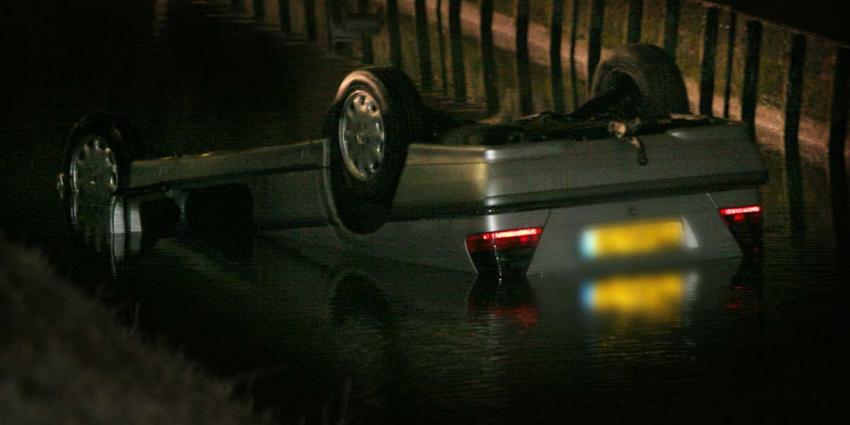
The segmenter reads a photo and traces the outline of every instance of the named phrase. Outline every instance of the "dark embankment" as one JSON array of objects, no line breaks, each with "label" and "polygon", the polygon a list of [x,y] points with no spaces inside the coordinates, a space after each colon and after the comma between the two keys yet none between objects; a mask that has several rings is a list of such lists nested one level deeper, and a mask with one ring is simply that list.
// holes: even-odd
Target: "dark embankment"
[{"label": "dark embankment", "polygon": [[146,343],[132,336],[103,305],[55,273],[41,254],[13,243],[0,233],[0,424],[27,424],[243,424],[261,422],[252,411],[250,402],[234,398],[232,384],[205,375],[197,368],[162,345]]}]

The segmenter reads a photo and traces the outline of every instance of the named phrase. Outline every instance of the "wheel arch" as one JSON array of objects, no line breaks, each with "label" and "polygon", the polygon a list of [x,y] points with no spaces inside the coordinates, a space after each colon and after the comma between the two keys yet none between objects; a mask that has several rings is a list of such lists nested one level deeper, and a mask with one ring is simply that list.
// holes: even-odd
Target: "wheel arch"
[{"label": "wheel arch", "polygon": [[133,148],[135,154],[143,154],[137,150],[143,150],[144,145],[142,143],[141,134],[136,124],[131,118],[113,113],[107,110],[99,110],[83,117],[74,124],[67,138],[66,144],[70,145],[76,138],[83,136],[90,131],[105,131],[114,133],[115,136],[120,137],[120,142],[127,147]]}]

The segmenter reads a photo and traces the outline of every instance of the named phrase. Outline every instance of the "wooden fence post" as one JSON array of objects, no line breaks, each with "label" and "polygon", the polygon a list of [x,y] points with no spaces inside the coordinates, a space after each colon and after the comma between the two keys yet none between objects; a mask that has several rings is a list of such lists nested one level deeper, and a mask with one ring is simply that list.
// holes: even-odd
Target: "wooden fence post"
[{"label": "wooden fence post", "polygon": [[420,78],[420,83],[423,90],[430,91],[433,86],[433,77],[431,59],[431,54],[430,39],[428,31],[428,24],[425,0],[415,0],[415,22],[418,53],[418,59]]},{"label": "wooden fence post", "polygon": [[[374,54],[371,34],[363,33],[361,37],[362,63],[368,65],[374,63]],[[357,9],[358,13],[365,14],[369,11],[369,0],[357,0]]]},{"label": "wooden fence post", "polygon": [[601,36],[604,18],[604,0],[591,0],[591,11],[590,26],[588,38],[588,58],[587,62],[588,76],[588,81],[592,81],[593,75],[600,59],[601,51]]},{"label": "wooden fence post", "polygon": [[307,40],[311,41],[315,41],[317,36],[317,26],[315,4],[315,0],[303,0],[304,4],[304,8],[306,27],[306,36]]},{"label": "wooden fence post", "polygon": [[850,211],[848,205],[847,169],[845,163],[845,152],[848,118],[848,110],[850,93],[848,81],[850,77],[850,48],[838,47],[835,55],[836,61],[833,79],[833,91],[830,124],[830,133],[828,149],[829,165],[829,175],[832,204],[833,226],[837,244],[840,248],[845,250],[850,249]]},{"label": "wooden fence post", "polygon": [[279,0],[279,8],[278,12],[280,24],[281,31],[285,34],[289,34],[291,31],[291,18],[289,4],[289,0]]},{"label": "wooden fence post", "polygon": [[630,0],[628,18],[626,43],[628,44],[640,42],[642,27],[643,0]]},{"label": "wooden fence post", "polygon": [[261,18],[265,16],[265,1],[263,0],[253,0],[253,8],[254,16],[258,18]]},{"label": "wooden fence post", "polygon": [[715,73],[715,63],[716,47],[718,35],[718,22],[719,10],[715,7],[710,7],[706,9],[705,20],[705,26],[703,42],[703,49],[701,65],[700,86],[699,109],[699,114],[713,116],[712,109],[714,95]]},{"label": "wooden fence post", "polygon": [[571,0],[572,4],[572,13],[569,57],[570,61],[570,67],[571,85],[573,97],[572,110],[576,109],[578,107],[580,102],[577,78],[577,68],[575,62],[575,58],[577,38],[578,19],[578,15],[580,11],[579,0]]},{"label": "wooden fence post", "polygon": [[482,75],[485,92],[486,108],[489,113],[495,113],[499,111],[500,107],[500,102],[498,94],[498,82],[497,78],[492,29],[493,11],[493,0],[482,0],[480,7],[481,20],[480,21],[481,46],[482,64]]},{"label": "wooden fence post", "polygon": [[461,103],[466,101],[465,65],[464,60],[462,33],[460,16],[461,10],[462,0],[449,0],[449,34],[451,50],[452,74],[452,80],[454,91],[454,101]]},{"label": "wooden fence post", "polygon": [[759,71],[760,53],[762,34],[762,22],[754,20],[748,20],[746,26],[746,33],[744,65],[744,77],[742,90],[741,111],[741,117],[742,121],[750,125],[754,132],[757,101],[757,95]]},{"label": "wooden fence post", "polygon": [[437,0],[436,5],[436,21],[438,38],[440,65],[440,73],[442,84],[442,94],[448,96],[448,74],[446,60],[445,44],[444,31],[442,5],[444,0]]},{"label": "wooden fence post", "polygon": [[792,38],[788,72],[786,84],[786,94],[784,140],[786,171],[786,187],[788,198],[788,205],[792,232],[799,233],[804,227],[804,200],[802,194],[802,182],[799,146],[799,130],[802,100],[804,69],[806,54],[806,37],[801,34],[795,34]]},{"label": "wooden fence post", "polygon": [[517,80],[519,99],[519,107],[522,114],[531,114],[533,110],[533,102],[531,84],[529,51],[528,50],[528,35],[530,15],[529,0],[517,0],[516,5],[516,22],[515,20],[516,34],[515,42],[516,54]]},{"label": "wooden fence post", "polygon": [[386,8],[387,26],[389,35],[390,55],[390,61],[392,66],[402,69],[403,67],[403,59],[401,45],[401,39],[398,7],[397,0],[386,0]]},{"label": "wooden fence post", "polygon": [[665,14],[664,37],[663,42],[665,51],[675,59],[678,39],[678,32],[681,4],[680,0],[666,0]]},{"label": "wooden fence post", "polygon": [[732,74],[734,62],[734,57],[737,21],[735,12],[730,12],[729,20],[730,18],[727,40],[727,49],[725,73],[724,101],[723,106],[723,117],[729,119],[732,81]]},{"label": "wooden fence post", "polygon": [[564,11],[564,0],[553,0],[550,30],[550,68],[553,111],[560,113],[564,112],[564,108],[565,100],[563,82],[563,73],[561,57],[563,17]]}]

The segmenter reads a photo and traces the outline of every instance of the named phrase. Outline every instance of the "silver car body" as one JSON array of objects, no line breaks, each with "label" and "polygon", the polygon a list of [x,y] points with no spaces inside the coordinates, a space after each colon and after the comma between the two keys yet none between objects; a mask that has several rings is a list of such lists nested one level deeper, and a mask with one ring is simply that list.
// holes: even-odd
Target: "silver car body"
[{"label": "silver car body", "polygon": [[673,129],[659,134],[640,136],[649,162],[641,166],[636,148],[623,139],[561,140],[494,146],[411,145],[393,203],[390,221],[372,234],[350,233],[337,217],[330,187],[330,141],[323,139],[291,145],[264,147],[238,152],[215,152],[189,156],[135,161],[131,163],[129,188],[115,227],[117,233],[138,230],[137,201],[147,193],[166,192],[177,197],[194,189],[237,184],[251,188],[254,225],[296,245],[313,244],[368,253],[419,264],[469,272],[475,271],[466,251],[465,237],[473,233],[539,226],[545,228],[527,272],[531,275],[574,270],[588,264],[578,254],[582,231],[595,225],[658,218],[681,218],[685,231],[685,256],[700,259],[728,258],[742,255],[737,243],[718,213],[720,208],[759,204],[758,186],[766,180],[766,171],[748,129],[742,124],[724,122]]}]

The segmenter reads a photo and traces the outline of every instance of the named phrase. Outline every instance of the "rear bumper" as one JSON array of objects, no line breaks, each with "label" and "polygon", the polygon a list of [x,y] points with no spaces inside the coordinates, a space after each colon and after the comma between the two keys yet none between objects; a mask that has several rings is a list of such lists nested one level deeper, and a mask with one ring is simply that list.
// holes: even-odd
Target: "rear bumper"
[{"label": "rear bumper", "polygon": [[390,222],[373,234],[365,235],[353,234],[336,225],[294,228],[272,233],[275,238],[287,240],[292,245],[307,250],[329,248],[362,252],[368,252],[372,255],[423,265],[465,272],[476,272],[466,250],[465,241],[468,235],[482,232],[531,227],[543,227],[543,233],[527,271],[527,275],[569,274],[619,265],[611,262],[588,261],[582,258],[580,244],[582,232],[593,225],[657,218],[682,219],[688,240],[686,249],[677,254],[632,259],[630,263],[649,265],[741,257],[741,249],[718,213],[718,208],[727,205],[741,205],[758,203],[759,195],[756,189],[739,190],[644,199],[481,215],[438,217],[416,220]]},{"label": "rear bumper", "polygon": [[[529,275],[559,274],[622,266],[630,267],[636,264],[662,264],[741,257],[742,252],[737,241],[718,212],[718,200],[736,205],[750,205],[759,203],[759,192],[755,189],[683,195],[559,208],[550,210],[544,231],[528,270]],[[623,260],[598,261],[584,258],[581,249],[582,234],[597,225],[657,219],[682,220],[684,231],[684,248],[680,251]]]}]

